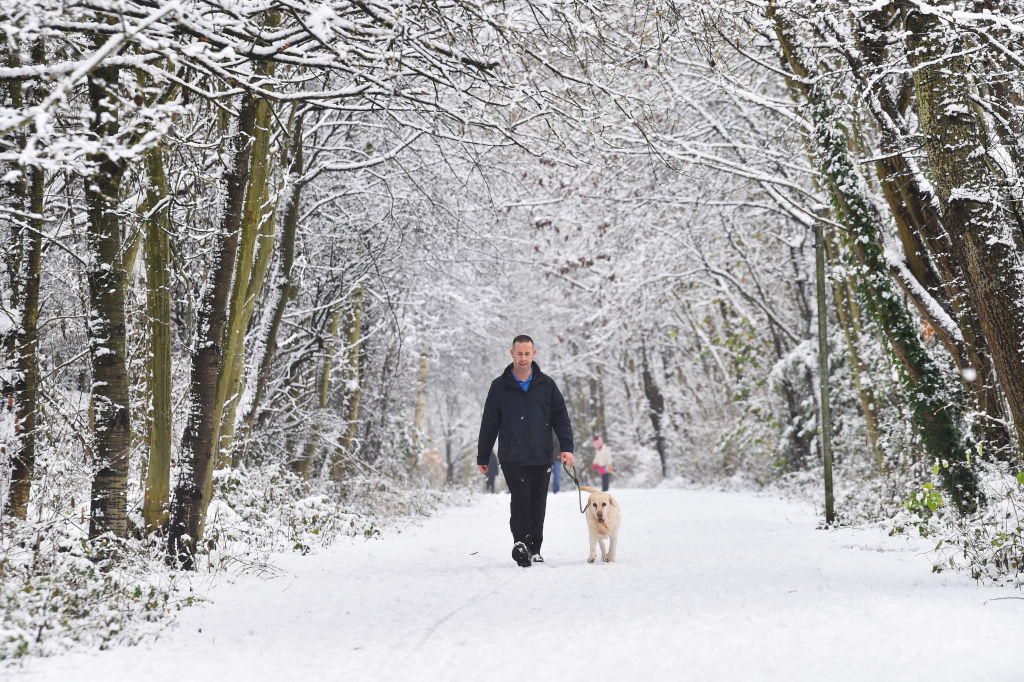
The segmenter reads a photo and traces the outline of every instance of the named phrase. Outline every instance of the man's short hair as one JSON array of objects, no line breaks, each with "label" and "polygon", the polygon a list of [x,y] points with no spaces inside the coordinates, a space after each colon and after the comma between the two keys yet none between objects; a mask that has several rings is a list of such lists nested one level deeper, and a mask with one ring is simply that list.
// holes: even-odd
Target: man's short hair
[{"label": "man's short hair", "polygon": [[513,349],[515,345],[521,343],[527,343],[531,344],[531,346],[535,345],[533,340],[530,336],[526,335],[517,335],[513,340],[512,345]]}]

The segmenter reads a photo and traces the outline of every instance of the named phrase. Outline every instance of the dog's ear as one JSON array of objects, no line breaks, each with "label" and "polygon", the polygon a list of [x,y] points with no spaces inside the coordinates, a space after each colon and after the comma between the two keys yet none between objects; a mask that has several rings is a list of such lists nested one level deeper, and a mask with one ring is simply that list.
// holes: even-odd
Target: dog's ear
[{"label": "dog's ear", "polygon": [[609,496],[609,502],[611,506],[613,506],[617,507],[617,505],[616,501],[613,497]]}]

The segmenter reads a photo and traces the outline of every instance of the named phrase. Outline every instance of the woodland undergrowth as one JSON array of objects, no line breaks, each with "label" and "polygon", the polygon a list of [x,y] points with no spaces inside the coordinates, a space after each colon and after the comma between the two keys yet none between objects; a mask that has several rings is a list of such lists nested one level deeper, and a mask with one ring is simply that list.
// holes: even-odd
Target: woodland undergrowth
[{"label": "woodland undergrowth", "polygon": [[283,552],[313,553],[344,537],[375,539],[413,517],[429,515],[441,507],[466,503],[470,494],[462,489],[441,490],[375,475],[363,475],[348,481],[343,492],[311,489],[284,466],[218,471],[196,572],[182,571],[168,564],[164,537],[136,532],[128,540],[104,536],[89,542],[87,522],[78,514],[69,512],[27,522],[5,523],[0,535],[0,661],[11,662],[26,656],[45,656],[76,648],[104,648],[137,643],[162,631],[179,611],[201,601],[210,586],[223,578],[242,574],[275,575],[274,555]]},{"label": "woodland undergrowth", "polygon": [[[968,575],[982,583],[1024,586],[1024,474],[1015,472],[1007,463],[985,461],[973,463],[985,502],[972,514],[957,513],[941,491],[940,476],[941,462],[919,462],[880,475],[866,467],[862,469],[838,467],[835,472],[837,528],[845,526],[876,527],[889,535],[923,539],[935,572],[953,571]],[[824,505],[822,469],[818,467],[782,477],[769,486],[768,490],[789,497],[811,501],[823,511]]]}]

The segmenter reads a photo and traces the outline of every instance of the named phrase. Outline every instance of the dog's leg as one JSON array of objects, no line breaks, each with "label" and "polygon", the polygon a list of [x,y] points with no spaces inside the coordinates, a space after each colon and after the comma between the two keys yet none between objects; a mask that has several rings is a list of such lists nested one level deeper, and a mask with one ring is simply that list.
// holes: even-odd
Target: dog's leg
[{"label": "dog's leg", "polygon": [[610,547],[606,558],[605,560],[613,563],[616,559],[617,537],[617,533],[613,533],[610,537],[609,543]]},{"label": "dog's leg", "polygon": [[596,559],[596,548],[598,535],[592,529],[588,529],[589,531],[589,535],[590,551],[588,559],[587,558],[588,563],[594,563]]},{"label": "dog's leg", "polygon": [[607,548],[606,545],[607,536],[599,536],[599,543],[601,551],[602,561],[606,562],[609,561]]}]

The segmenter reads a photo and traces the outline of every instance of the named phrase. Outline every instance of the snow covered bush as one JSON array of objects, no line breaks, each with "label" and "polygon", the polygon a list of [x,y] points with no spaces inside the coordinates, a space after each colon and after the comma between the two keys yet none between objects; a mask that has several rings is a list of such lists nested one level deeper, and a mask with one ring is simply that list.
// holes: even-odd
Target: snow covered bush
[{"label": "snow covered bush", "polygon": [[113,645],[134,643],[162,628],[167,617],[195,600],[186,579],[166,566],[163,546],[154,541],[120,540],[108,536],[88,542],[73,518],[50,524],[25,524],[4,535],[0,549],[0,660],[29,655],[49,655],[73,646],[106,648]]},{"label": "snow covered bush", "polygon": [[444,505],[463,503],[469,499],[469,492],[460,488],[444,490],[407,486],[381,476],[355,476],[346,483],[346,495],[338,497],[326,491],[315,492],[293,472],[286,467],[269,465],[257,468],[222,469],[216,473],[214,496],[209,509],[203,543],[208,568],[234,565],[265,566],[274,552],[295,551],[305,554],[330,544],[341,536],[377,537],[402,517],[428,515]]},{"label": "snow covered bush", "polygon": [[935,570],[955,569],[968,573],[980,581],[1011,582],[1019,586],[1024,584],[1024,472],[1013,473],[1007,466],[997,463],[985,463],[978,467],[981,472],[982,488],[988,502],[974,514],[966,516],[949,513],[935,513],[931,519],[931,532],[937,539]]},{"label": "snow covered bush", "polygon": [[283,552],[313,553],[342,537],[377,538],[408,518],[428,515],[445,505],[465,504],[472,496],[465,488],[434,489],[408,486],[383,477],[354,477],[344,498],[310,490],[288,467],[270,465],[218,471],[196,572],[183,572],[167,565],[165,540],[158,536],[118,539],[107,535],[89,542],[80,517],[70,511],[46,522],[8,524],[0,537],[0,661],[30,655],[51,655],[72,647],[100,648],[135,643],[164,629],[168,618],[201,598],[202,586],[224,574],[273,573],[273,554]]}]

